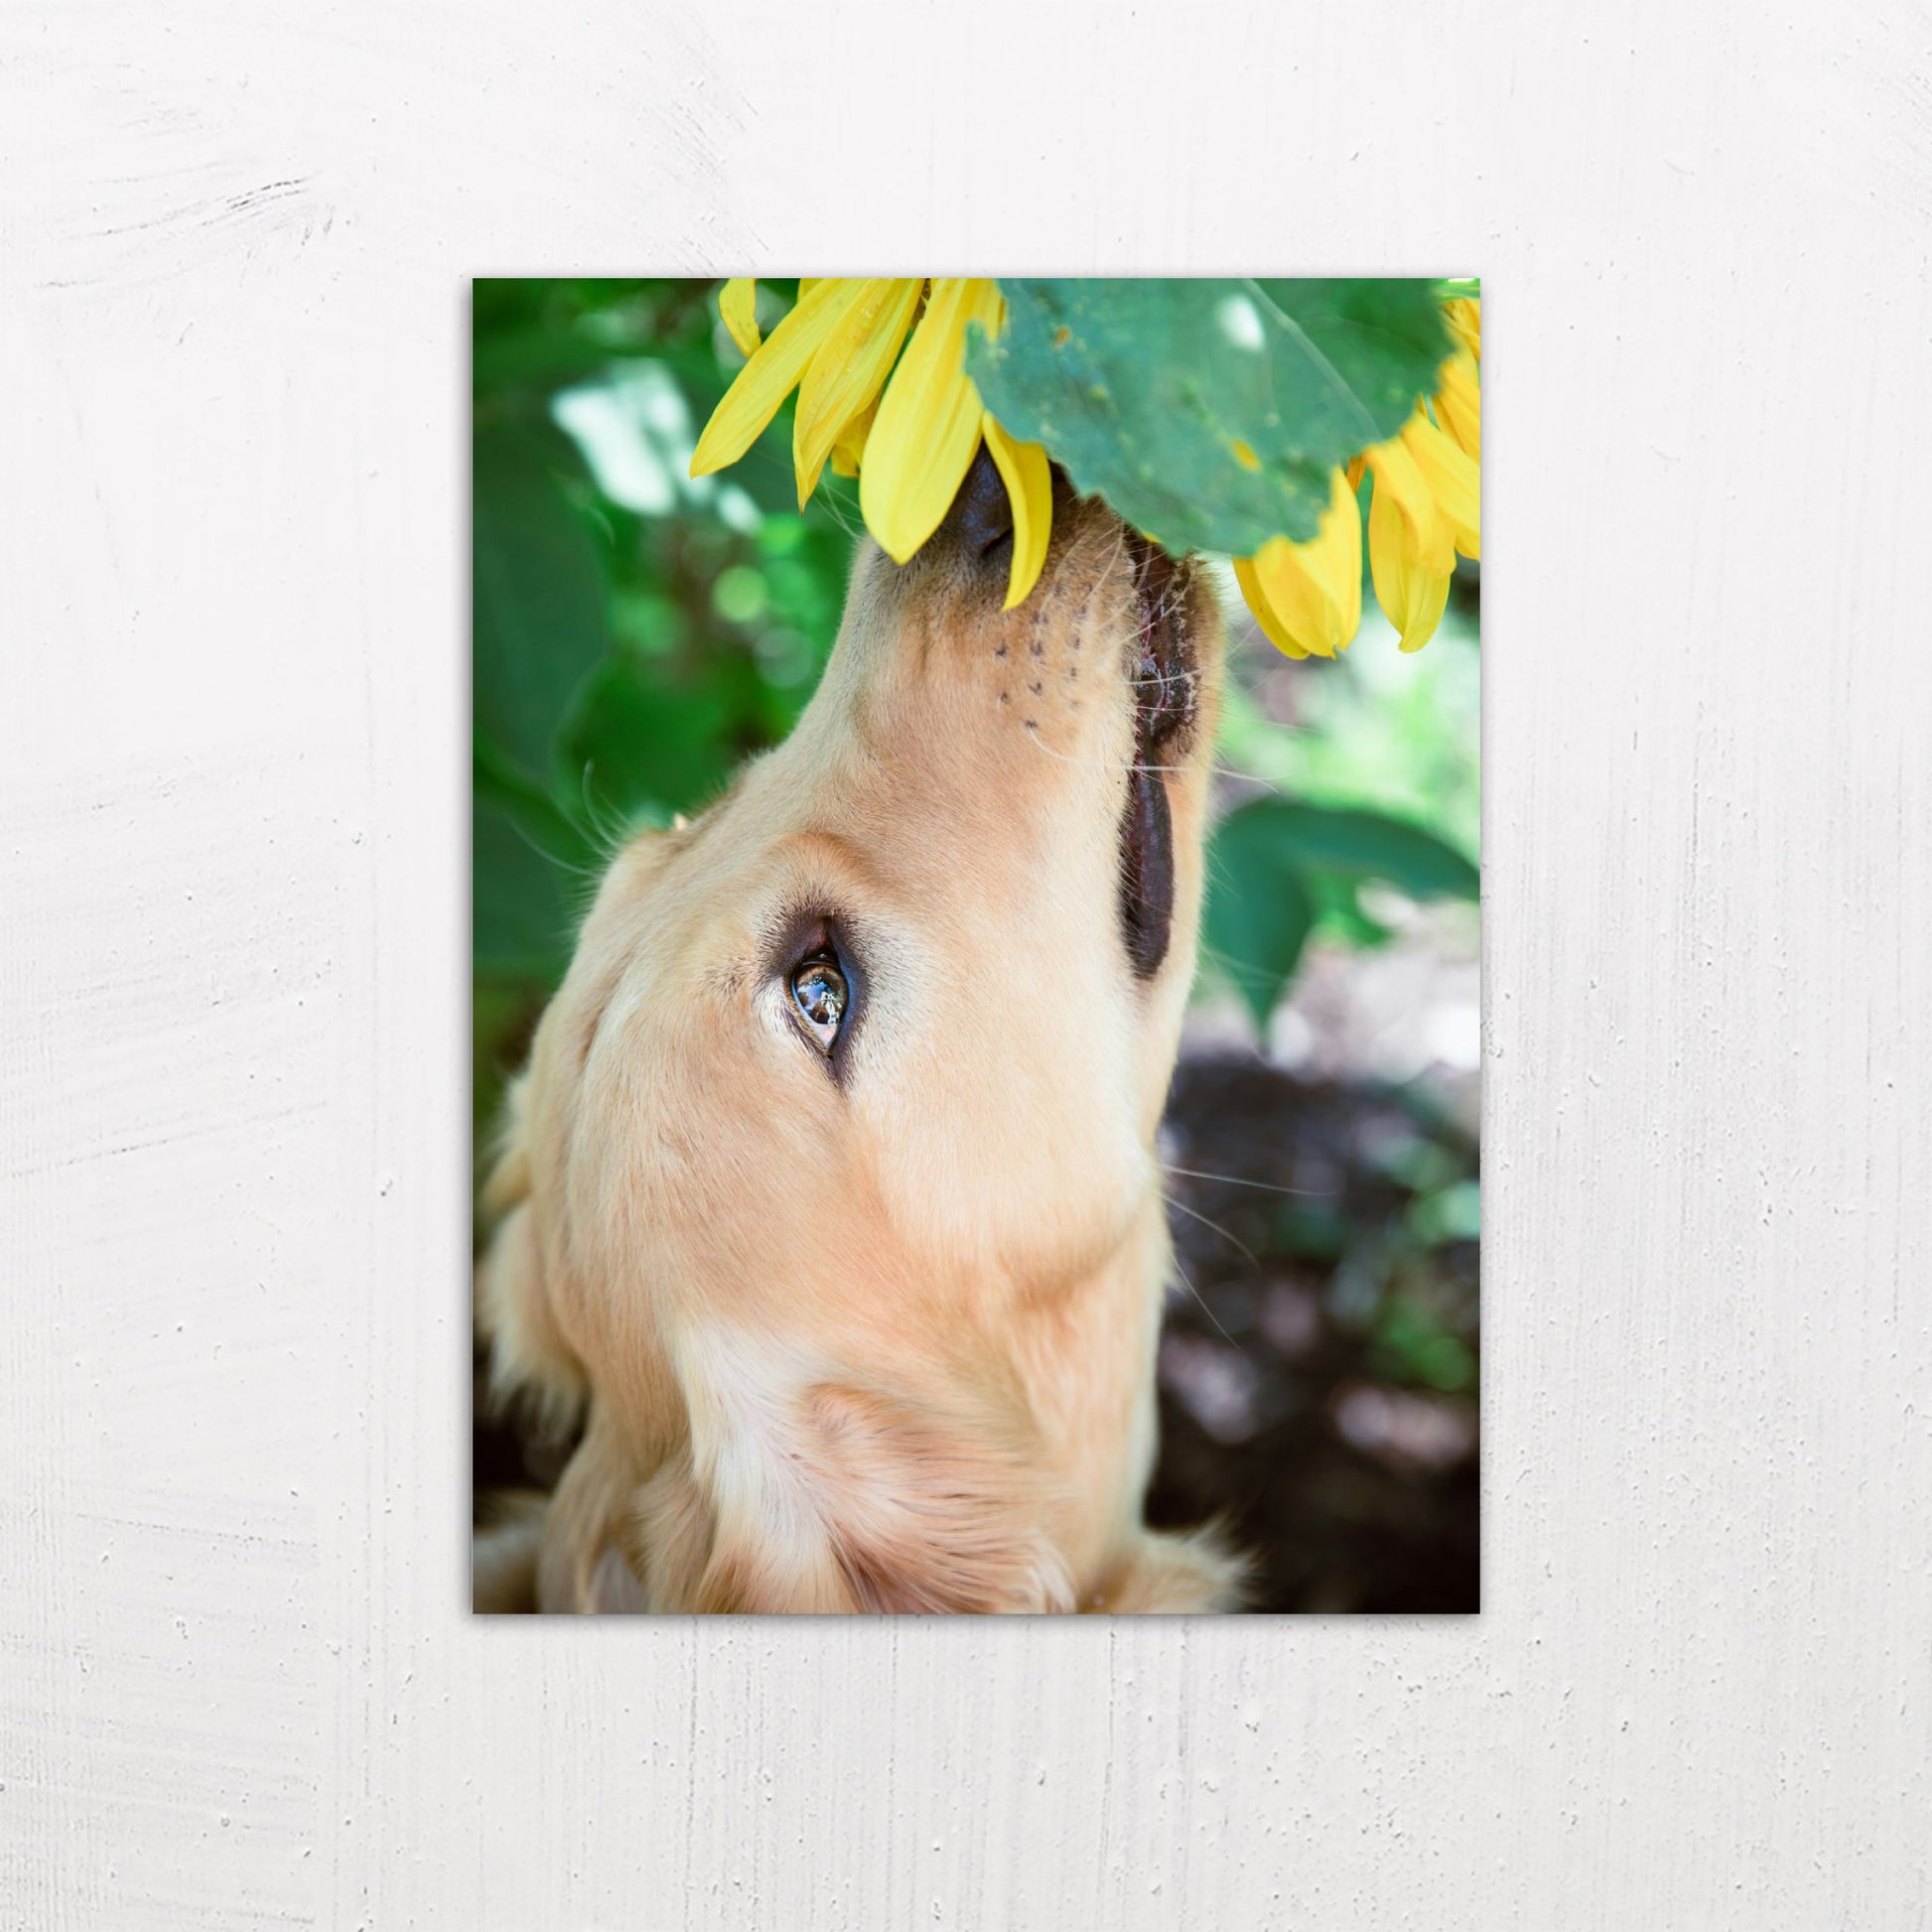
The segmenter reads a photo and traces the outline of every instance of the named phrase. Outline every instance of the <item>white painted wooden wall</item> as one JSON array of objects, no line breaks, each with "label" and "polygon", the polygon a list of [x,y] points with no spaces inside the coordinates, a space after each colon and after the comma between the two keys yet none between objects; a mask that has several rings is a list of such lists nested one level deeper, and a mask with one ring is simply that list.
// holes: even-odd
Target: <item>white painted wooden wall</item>
[{"label": "white painted wooden wall", "polygon": [[[1932,19],[1905,0],[1063,8],[380,0],[13,0],[0,33],[0,1928],[1910,1928],[1932,1919]],[[467,317],[471,273],[884,266],[1482,273],[1486,286],[1487,1274],[1484,1612],[1475,1620],[486,1623],[467,1616]]]}]

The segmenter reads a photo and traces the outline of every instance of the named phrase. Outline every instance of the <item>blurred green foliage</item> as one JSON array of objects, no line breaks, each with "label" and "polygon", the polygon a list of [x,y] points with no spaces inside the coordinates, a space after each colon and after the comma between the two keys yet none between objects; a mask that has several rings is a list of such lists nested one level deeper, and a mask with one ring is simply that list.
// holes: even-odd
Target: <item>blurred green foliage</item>
[{"label": "blurred green foliage", "polygon": [[[789,462],[791,403],[743,461],[718,478],[689,479],[689,452],[743,360],[716,318],[716,282],[637,280],[479,280],[474,293],[474,915],[479,1122],[492,1109],[498,1079],[567,963],[575,925],[610,852],[631,827],[702,808],[746,757],[783,738],[812,691],[837,629],[859,517],[853,485],[829,476],[801,513]],[[1206,952],[1209,982],[1231,986],[1264,1022],[1312,938],[1369,946],[1388,937],[1374,895],[1474,897],[1476,818],[1475,570],[1462,567],[1448,621],[1428,650],[1405,659],[1369,604],[1360,638],[1342,660],[1289,664],[1253,635],[1229,579],[1224,598],[1237,645],[1219,752],[1233,803],[1213,839]],[[767,329],[790,304],[786,284],[761,282],[759,302]]]},{"label": "blurred green foliage", "polygon": [[811,691],[837,628],[857,515],[849,494],[831,485],[798,512],[787,462],[763,445],[726,479],[693,481],[684,474],[697,432],[735,373],[736,353],[720,337],[711,283],[637,281],[479,281],[475,291],[474,497],[475,942],[479,981],[548,987],[567,963],[574,925],[604,858],[629,827],[703,807],[744,758],[782,739]]}]

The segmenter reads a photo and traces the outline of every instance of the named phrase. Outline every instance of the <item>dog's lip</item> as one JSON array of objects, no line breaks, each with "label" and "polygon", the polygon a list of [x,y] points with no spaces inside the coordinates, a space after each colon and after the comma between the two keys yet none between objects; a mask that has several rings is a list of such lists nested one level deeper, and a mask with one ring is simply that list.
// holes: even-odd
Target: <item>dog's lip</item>
[{"label": "dog's lip", "polygon": [[1188,622],[1184,568],[1150,540],[1133,534],[1129,540],[1135,587],[1138,646],[1132,660],[1135,707],[1135,748],[1121,829],[1121,916],[1129,959],[1138,978],[1151,979],[1164,961],[1171,942],[1175,875],[1166,766],[1187,747],[1197,711],[1198,673]]},{"label": "dog's lip", "polygon": [[1182,746],[1197,714],[1198,674],[1187,618],[1185,568],[1152,540],[1133,533],[1128,542],[1133,567],[1139,641],[1135,677],[1137,762],[1150,762],[1154,755]]}]

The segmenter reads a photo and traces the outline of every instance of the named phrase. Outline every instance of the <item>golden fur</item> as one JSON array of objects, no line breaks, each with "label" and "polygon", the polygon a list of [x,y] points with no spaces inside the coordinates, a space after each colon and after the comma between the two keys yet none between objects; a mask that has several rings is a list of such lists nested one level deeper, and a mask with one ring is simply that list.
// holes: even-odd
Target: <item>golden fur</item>
[{"label": "golden fur", "polygon": [[[635,837],[613,861],[513,1096],[488,1204],[499,1219],[479,1271],[479,1317],[491,1340],[493,1382],[585,1432],[553,1497],[479,1546],[478,1606],[511,1602],[531,1581],[510,1538],[527,1545],[541,1608],[672,1611],[1183,1611],[1231,1606],[1239,1567],[1208,1538],[1153,1534],[1140,1521],[1155,1446],[1154,1357],[1170,1255],[1154,1145],[1195,954],[1207,759],[1221,650],[1207,588],[1180,578],[1200,672],[1196,726],[1167,774],[1177,870],[1172,947],[1151,981],[1132,974],[1121,943],[1120,841],[1140,633],[1131,546],[1109,511],[1065,498],[1043,579],[1015,613],[945,532],[901,570],[865,545],[832,660],[796,731],[691,825]],[[791,1022],[772,956],[789,922],[832,910],[864,938],[868,1005],[839,1079]]]}]

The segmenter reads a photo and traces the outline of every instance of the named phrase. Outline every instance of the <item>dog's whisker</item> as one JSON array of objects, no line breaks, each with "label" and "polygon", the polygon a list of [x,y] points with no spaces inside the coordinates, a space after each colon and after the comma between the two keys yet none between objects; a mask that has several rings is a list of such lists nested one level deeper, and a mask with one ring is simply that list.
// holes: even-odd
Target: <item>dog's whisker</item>
[{"label": "dog's whisker", "polygon": [[1114,759],[1095,759],[1081,758],[1060,752],[1045,744],[1037,733],[1030,734],[1031,741],[1044,755],[1064,763],[1086,768],[1103,769],[1124,773],[1140,770],[1150,772],[1182,772],[1195,768],[1192,764],[1158,764]]},{"label": "dog's whisker", "polygon": [[592,761],[586,760],[580,779],[580,796],[586,817],[601,849],[599,857],[606,865],[618,853],[628,833],[628,827],[620,819],[614,826],[607,823],[598,799],[591,787]]},{"label": "dog's whisker", "polygon": [[1059,761],[1084,768],[1107,769],[1125,774],[1137,771],[1176,773],[1199,768],[1209,774],[1254,784],[1273,795],[1287,796],[1280,786],[1247,770],[1229,765],[1213,763],[1198,767],[1191,763],[1162,764],[1112,759],[1087,759],[1060,752],[1045,744],[1036,732],[1029,735],[1031,741],[1042,754]]},{"label": "dog's whisker", "polygon": [[1213,1326],[1231,1346],[1239,1350],[1240,1345],[1214,1314],[1212,1310],[1196,1289],[1176,1256],[1171,1252],[1169,1258],[1175,1273]]},{"label": "dog's whisker", "polygon": [[1244,964],[1202,940],[1198,948],[1198,957],[1202,965],[1211,967],[1239,986],[1273,987],[1274,976],[1268,969]]},{"label": "dog's whisker", "polygon": [[1279,797],[1285,797],[1289,795],[1281,786],[1245,768],[1224,764],[1213,764],[1205,768],[1212,775],[1255,785],[1268,794]]},{"label": "dog's whisker", "polygon": [[1173,1195],[1163,1190],[1163,1196],[1169,1206],[1174,1208],[1218,1234],[1243,1255],[1258,1272],[1261,1267],[1260,1259],[1253,1250],[1222,1225],[1194,1209]]},{"label": "dog's whisker", "polygon": [[1247,1187],[1280,1195],[1295,1197],[1319,1197],[1325,1190],[1294,1187],[1253,1180],[1231,1175],[1182,1168],[1164,1161],[1162,1165],[1168,1173],[1179,1176]]},{"label": "dog's whisker", "polygon": [[863,534],[863,520],[855,520],[849,503],[843,500],[834,491],[826,490],[823,499],[830,515],[847,536],[856,540]]},{"label": "dog's whisker", "polygon": [[513,828],[528,847],[557,871],[568,876],[593,889],[602,881],[605,869],[602,864],[590,865],[577,864],[552,852],[543,845],[522,825],[518,824]]}]

